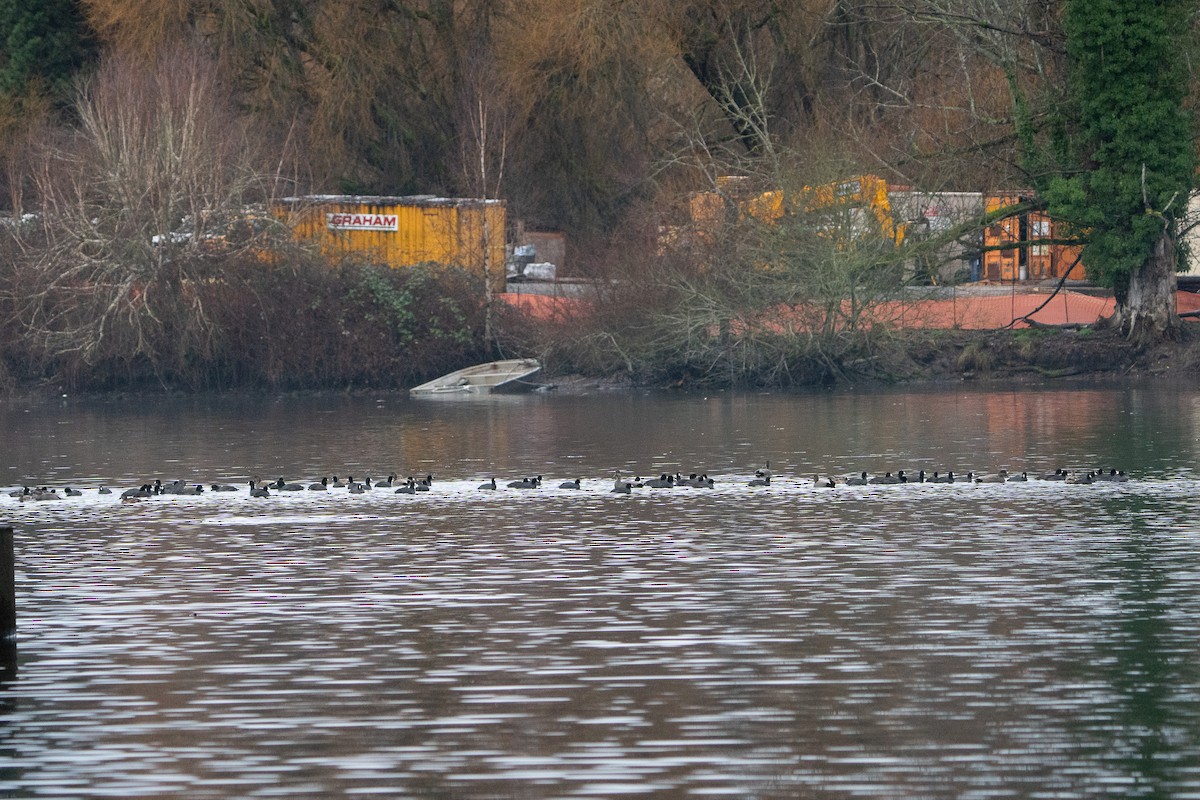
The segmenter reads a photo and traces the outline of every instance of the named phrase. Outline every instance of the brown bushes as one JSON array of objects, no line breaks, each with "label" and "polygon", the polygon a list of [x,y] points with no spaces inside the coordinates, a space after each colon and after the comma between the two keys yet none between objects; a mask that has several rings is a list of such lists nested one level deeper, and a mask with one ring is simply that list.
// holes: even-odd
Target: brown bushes
[{"label": "brown bushes", "polygon": [[892,334],[873,312],[902,289],[901,254],[893,247],[878,247],[867,237],[851,243],[820,235],[818,226],[791,219],[768,227],[737,218],[697,235],[678,237],[667,247],[648,234],[626,236],[625,241],[640,244],[610,250],[604,267],[613,280],[598,282],[591,297],[572,319],[544,327],[541,347],[551,369],[631,379],[634,383],[696,387],[755,387],[786,388],[843,382],[892,371],[891,357],[881,358]]},{"label": "brown bushes", "polygon": [[[157,275],[128,293],[129,312],[112,315],[101,339],[85,349],[61,346],[71,331],[87,329],[87,316],[97,310],[79,302],[78,291],[44,301],[45,322],[61,325],[56,336],[47,336],[45,326],[28,325],[16,310],[33,287],[22,285],[17,270],[0,276],[3,344],[0,354],[0,374],[10,385],[48,382],[78,391],[147,388],[214,389],[239,387],[268,388],[403,387],[484,357],[482,284],[473,276],[460,270],[417,267],[401,270],[351,263],[331,267],[299,253],[285,266],[243,257],[212,265],[204,278]],[[132,305],[154,302],[153,317],[140,316]]]}]

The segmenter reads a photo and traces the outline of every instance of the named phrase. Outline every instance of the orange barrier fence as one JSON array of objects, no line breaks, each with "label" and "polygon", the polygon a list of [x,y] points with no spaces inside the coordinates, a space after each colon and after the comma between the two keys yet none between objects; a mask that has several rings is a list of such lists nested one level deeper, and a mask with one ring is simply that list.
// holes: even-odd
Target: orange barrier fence
[{"label": "orange barrier fence", "polygon": [[[947,298],[884,302],[870,309],[870,318],[902,328],[932,328],[991,329],[1000,328],[1031,314],[1035,322],[1051,325],[1069,323],[1092,324],[1114,312],[1114,300],[1110,297],[1099,297],[1072,291],[1061,291],[1041,309],[1033,313],[1048,298],[1046,293],[957,294]],[[500,298],[534,319],[548,322],[568,320],[587,310],[587,301],[579,298],[530,294],[504,293]],[[801,309],[781,309],[774,314],[767,326],[783,329],[801,327],[807,314]],[[1177,308],[1180,313],[1200,310],[1200,294],[1181,291],[1177,293]],[[1014,327],[1027,327],[1026,323],[1020,322]]]}]

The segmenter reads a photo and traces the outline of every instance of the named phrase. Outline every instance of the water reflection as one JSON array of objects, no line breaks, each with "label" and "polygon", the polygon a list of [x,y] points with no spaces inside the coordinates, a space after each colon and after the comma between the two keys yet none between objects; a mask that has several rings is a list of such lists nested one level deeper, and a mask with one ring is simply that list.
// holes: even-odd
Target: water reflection
[{"label": "water reflection", "polygon": [[1128,787],[1127,796],[1164,797],[1173,795],[1173,789],[1194,777],[1194,771],[1178,758],[1178,743],[1191,739],[1200,721],[1200,709],[1194,691],[1183,687],[1197,687],[1200,676],[1195,667],[1195,637],[1200,631],[1193,620],[1179,616],[1174,597],[1187,586],[1194,585],[1197,575],[1192,559],[1180,559],[1170,544],[1172,527],[1185,526],[1191,509],[1178,503],[1136,496],[1105,499],[1105,511],[1126,524],[1128,533],[1104,570],[1112,584],[1114,625],[1089,667],[1099,671],[1114,693],[1115,717],[1111,739],[1103,744],[1126,762],[1121,782]]},{"label": "water reflection", "polygon": [[256,476],[308,478],[323,475],[447,474],[455,477],[550,473],[569,478],[606,476],[615,468],[642,475],[694,470],[726,475],[761,465],[767,458],[795,473],[881,471],[894,468],[991,471],[998,468],[1121,467],[1141,475],[1192,467],[1196,437],[1196,393],[1173,387],[1157,391],[1142,388],[1057,391],[881,393],[791,397],[744,395],[678,398],[643,395],[574,398],[537,395],[498,403],[419,403],[403,399],[323,396],[283,400],[246,397],[135,402],[97,401],[34,406],[15,404],[0,408],[6,429],[15,432],[0,460],[0,484],[134,482],[149,476],[193,477],[202,482]]},{"label": "water reflection", "polygon": [[[233,479],[258,472],[307,478],[332,471],[434,472],[439,478],[429,495],[298,493],[255,502],[245,494],[163,498],[131,506],[95,495],[48,504],[0,503],[18,530],[21,673],[0,688],[0,791],[29,796],[329,797],[356,794],[420,797],[918,797],[1181,796],[1196,785],[1198,650],[1191,398],[1117,391],[1053,394],[670,398],[534,399],[530,404],[377,406],[360,400],[304,400],[251,414],[240,402],[212,410],[190,409],[195,426],[173,433],[165,422],[97,411],[68,444],[15,443],[13,451],[43,471],[65,454],[106,480],[159,474]],[[811,470],[1058,465],[1112,464],[1136,471],[1132,483],[1073,487],[1054,483],[812,489]],[[719,478],[715,489],[608,494],[610,470],[649,473],[704,468]],[[584,478],[584,491],[477,492],[482,477],[534,474]],[[134,423],[161,432],[126,450],[100,444]],[[1135,410],[1141,438],[1106,436],[1102,426]],[[744,483],[768,456],[780,479],[758,491]],[[69,427],[40,418],[30,435]]]}]

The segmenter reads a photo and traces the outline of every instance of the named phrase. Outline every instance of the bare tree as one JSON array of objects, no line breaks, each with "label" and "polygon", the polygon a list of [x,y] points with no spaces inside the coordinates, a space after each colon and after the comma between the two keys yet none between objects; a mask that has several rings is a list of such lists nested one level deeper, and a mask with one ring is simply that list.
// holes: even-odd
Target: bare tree
[{"label": "bare tree", "polygon": [[283,233],[282,226],[265,213],[247,214],[247,204],[267,199],[277,187],[269,172],[259,167],[261,153],[241,127],[209,62],[195,50],[183,50],[147,68],[121,59],[110,61],[80,93],[77,107],[78,127],[47,143],[33,175],[40,199],[40,226],[5,289],[10,294],[26,337],[49,359],[72,357],[86,362],[104,358],[157,360],[210,349],[217,332],[198,285],[222,279],[222,265],[263,252],[263,238]]},{"label": "bare tree", "polygon": [[175,47],[184,32],[192,4],[186,0],[82,0],[81,4],[90,26],[111,49],[125,58],[135,58],[146,64],[155,63],[165,47]]},{"label": "bare tree", "polygon": [[503,282],[505,265],[490,263],[495,237],[506,237],[505,230],[492,230],[492,215],[487,205],[488,201],[502,197],[509,140],[515,117],[513,93],[503,79],[488,40],[477,40],[463,66],[460,85],[460,161],[463,175],[462,185],[472,196],[484,200],[482,270],[484,281],[484,340],[490,348],[495,341],[494,319],[495,285]]},{"label": "bare tree", "polygon": [[[724,50],[720,74],[711,76],[707,91],[731,122],[732,136],[721,137],[720,130],[695,117],[680,124],[679,148],[662,168],[690,172],[708,189],[693,195],[660,238],[661,254],[630,277],[631,292],[655,298],[653,307],[626,295],[618,300],[639,311],[637,324],[616,325],[603,336],[591,337],[595,347],[619,351],[625,361],[674,365],[700,379],[737,383],[760,378],[785,383],[797,380],[840,378],[886,335],[885,305],[904,291],[909,272],[881,182],[866,175],[849,148],[797,149],[774,131],[770,103],[776,74],[767,52],[732,44]],[[757,144],[744,146],[748,135]]]}]

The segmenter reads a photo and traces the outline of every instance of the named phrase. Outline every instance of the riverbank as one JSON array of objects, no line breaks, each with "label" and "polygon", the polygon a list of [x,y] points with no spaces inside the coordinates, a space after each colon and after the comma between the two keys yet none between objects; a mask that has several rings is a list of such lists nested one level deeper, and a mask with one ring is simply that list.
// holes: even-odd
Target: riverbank
[{"label": "riverbank", "polygon": [[1102,326],[1073,329],[1040,328],[994,331],[942,331],[933,336],[928,349],[913,347],[907,351],[913,362],[912,369],[902,376],[903,380],[940,382],[968,380],[1013,383],[1023,383],[1074,378],[1195,376],[1200,362],[1200,336],[1193,325],[1184,325],[1178,340],[1162,342],[1150,348],[1139,348],[1130,343],[1119,331]]},{"label": "riverbank", "polygon": [[773,306],[753,314],[733,307],[685,309],[666,314],[659,299],[626,292],[596,301],[573,286],[567,291],[524,285],[504,296],[505,303],[521,312],[546,358],[547,375],[570,373],[569,392],[577,385],[607,387],[610,374],[622,376],[618,384],[705,391],[727,387],[783,391],[836,386],[862,386],[962,382],[1031,383],[1045,380],[1197,374],[1200,361],[1194,315],[1200,307],[1200,294],[1179,290],[1177,307],[1186,320],[1177,339],[1146,348],[1135,347],[1105,324],[1115,308],[1112,293],[1080,282],[1065,289],[1055,285],[967,285],[951,287],[913,287],[899,296],[865,304],[862,311],[805,305]]},{"label": "riverbank", "polygon": [[[526,331],[528,335],[506,347],[505,354],[539,357],[544,365],[542,381],[559,394],[580,394],[642,390],[707,391],[737,389],[778,392],[908,385],[942,385],[970,382],[986,385],[1022,385],[1079,380],[1182,378],[1200,377],[1200,327],[1193,321],[1185,322],[1176,341],[1166,341],[1149,348],[1138,348],[1102,323],[1077,322],[1067,327],[1040,322],[1033,327],[979,329],[930,326],[880,329],[864,338],[865,344],[823,375],[798,376],[804,365],[793,367],[788,380],[750,372],[735,380],[718,380],[685,364],[629,370],[616,364],[579,363],[560,343],[581,338],[578,318],[539,320],[529,316],[506,319],[508,327]],[[12,400],[84,396],[122,398],[216,394],[234,396],[343,395],[393,397],[408,390],[407,374],[380,369],[376,383],[328,380],[282,386],[265,383],[199,387],[170,381],[115,383],[83,388],[61,377],[19,380],[11,373],[0,389],[0,395]],[[960,310],[989,293],[985,291],[950,299]],[[1080,305],[1069,305],[1056,296],[1051,305],[1079,315]],[[1031,302],[1018,294],[1017,299],[1004,301],[1014,306]],[[907,320],[920,319],[909,304]]]},{"label": "riverbank", "polygon": [[[1060,385],[1083,381],[1185,379],[1200,378],[1200,331],[1187,324],[1179,341],[1167,341],[1148,349],[1135,348],[1117,331],[1087,328],[1077,330],[1033,329],[998,331],[937,331],[896,337],[881,346],[874,358],[857,363],[844,381],[810,388],[872,389],[889,386],[932,387],[968,383],[989,387],[1012,385],[1028,386],[1043,383]],[[641,385],[627,378],[560,373],[550,370],[542,377],[556,392],[575,395],[642,389],[688,391],[697,388],[684,378],[656,385]]]},{"label": "riverbank", "polygon": [[[881,342],[873,357],[849,365],[844,381],[792,388],[789,390],[940,386],[967,383],[988,387],[1008,385],[1065,384],[1081,381],[1184,379],[1200,378],[1200,326],[1185,324],[1179,340],[1163,342],[1151,348],[1137,349],[1116,331],[1099,328],[984,331],[968,330],[906,332]],[[398,393],[407,396],[407,387],[323,387],[283,389],[264,387],[244,387],[196,392],[183,387],[133,388],[87,391],[71,390],[54,381],[9,386],[1,395],[6,401],[61,399],[85,397],[135,401],[153,397],[207,394],[236,397],[345,396],[395,398]],[[640,382],[627,375],[584,374],[563,369],[551,359],[540,378],[547,390],[567,396],[634,391],[710,391],[716,388],[751,388],[699,386],[682,376],[659,382]],[[751,387],[785,393],[789,388]]]}]

